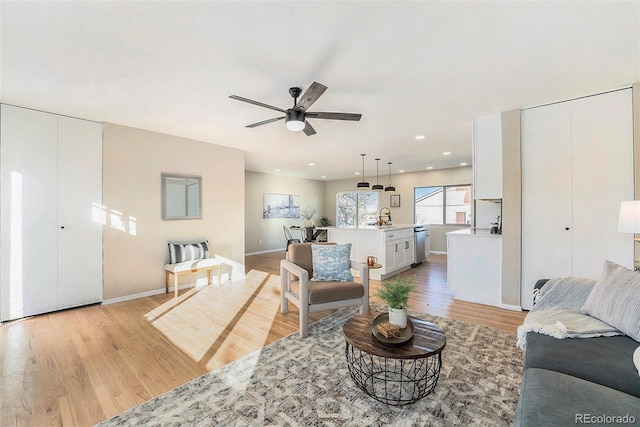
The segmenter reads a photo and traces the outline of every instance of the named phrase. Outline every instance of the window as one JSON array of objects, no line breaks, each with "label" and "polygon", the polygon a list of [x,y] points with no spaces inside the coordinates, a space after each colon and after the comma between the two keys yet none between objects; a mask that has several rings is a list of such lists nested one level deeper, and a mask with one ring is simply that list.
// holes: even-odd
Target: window
[{"label": "window", "polygon": [[471,210],[472,206],[471,185],[453,185],[454,186],[419,187],[414,189],[415,219],[415,224],[462,224],[467,225],[471,224]]},{"label": "window", "polygon": [[369,225],[375,225],[377,220],[378,196],[378,192],[356,191],[351,192],[339,192],[336,196],[336,209],[337,227],[344,228],[354,228]]}]

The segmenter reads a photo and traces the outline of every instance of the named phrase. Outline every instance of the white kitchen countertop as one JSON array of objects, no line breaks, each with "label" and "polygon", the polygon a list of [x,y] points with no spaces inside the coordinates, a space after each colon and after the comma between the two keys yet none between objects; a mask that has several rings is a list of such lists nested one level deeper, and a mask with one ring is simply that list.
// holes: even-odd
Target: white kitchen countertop
[{"label": "white kitchen countertop", "polygon": [[448,235],[458,236],[477,237],[483,237],[500,238],[503,236],[500,234],[491,234],[489,229],[475,228],[467,228],[445,233]]},{"label": "white kitchen countertop", "polygon": [[[392,224],[394,225],[374,226],[367,226],[356,228],[339,228],[334,226],[328,227],[317,227],[317,229],[326,229],[349,230],[354,230],[377,231],[396,230],[413,228],[417,226],[414,224]],[[424,227],[428,228],[428,225],[418,225]]]}]

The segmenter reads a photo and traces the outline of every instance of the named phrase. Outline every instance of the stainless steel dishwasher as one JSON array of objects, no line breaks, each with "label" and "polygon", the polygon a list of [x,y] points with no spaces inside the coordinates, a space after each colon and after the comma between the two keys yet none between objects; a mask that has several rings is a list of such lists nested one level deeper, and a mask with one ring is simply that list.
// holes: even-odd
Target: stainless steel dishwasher
[{"label": "stainless steel dishwasher", "polygon": [[423,226],[418,226],[414,228],[415,248],[415,265],[419,265],[426,260],[426,248],[425,241],[427,234],[426,228]]}]

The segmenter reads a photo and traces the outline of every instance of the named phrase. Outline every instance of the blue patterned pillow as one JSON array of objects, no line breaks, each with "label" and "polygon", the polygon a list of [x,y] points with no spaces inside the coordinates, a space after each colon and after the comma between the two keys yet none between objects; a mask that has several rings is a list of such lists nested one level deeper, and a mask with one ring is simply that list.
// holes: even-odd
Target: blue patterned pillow
[{"label": "blue patterned pillow", "polygon": [[350,270],[350,261],[351,243],[339,245],[320,245],[312,244],[313,276],[310,281],[353,281],[353,276]]}]

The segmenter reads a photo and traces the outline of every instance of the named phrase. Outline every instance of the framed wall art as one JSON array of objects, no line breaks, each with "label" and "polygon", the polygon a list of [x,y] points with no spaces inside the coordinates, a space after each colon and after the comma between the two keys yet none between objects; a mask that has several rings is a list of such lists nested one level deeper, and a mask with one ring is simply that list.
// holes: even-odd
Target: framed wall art
[{"label": "framed wall art", "polygon": [[299,218],[300,204],[299,199],[300,195],[293,195],[279,194],[265,193],[263,197],[263,219],[292,218]]},{"label": "framed wall art", "polygon": [[394,195],[390,195],[390,207],[400,207],[400,195],[398,194],[392,194]]}]

